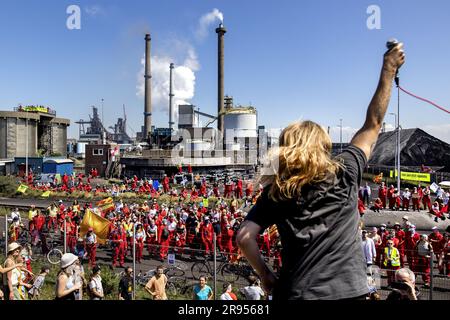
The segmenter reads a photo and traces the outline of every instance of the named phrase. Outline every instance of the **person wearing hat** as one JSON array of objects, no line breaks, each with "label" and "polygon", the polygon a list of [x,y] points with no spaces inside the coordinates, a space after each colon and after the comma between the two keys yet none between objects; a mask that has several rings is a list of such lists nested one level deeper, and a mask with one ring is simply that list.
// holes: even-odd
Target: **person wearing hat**
[{"label": "person wearing hat", "polygon": [[13,283],[13,271],[19,268],[22,268],[23,264],[22,263],[16,264],[18,258],[20,254],[22,248],[17,242],[13,242],[8,245],[7,250],[7,257],[2,268],[0,265],[0,273],[3,274],[3,280],[2,282],[3,290],[0,290],[0,297],[3,297],[7,300],[15,300],[14,293],[14,287],[17,287],[18,283]]},{"label": "person wearing hat", "polygon": [[384,248],[383,257],[383,265],[385,269],[387,269],[388,285],[389,287],[394,280],[394,278],[395,270],[399,269],[401,264],[400,261],[400,255],[398,249],[394,246],[394,242],[392,239],[388,239],[386,243],[386,247]]},{"label": "person wearing hat", "polygon": [[428,185],[423,190],[422,202],[423,204],[424,210],[427,210],[431,211],[431,192]]},{"label": "person wearing hat", "polygon": [[381,267],[383,262],[383,260],[381,259],[384,248],[388,247],[387,246],[387,239],[389,235],[389,231],[386,230],[386,224],[382,223],[384,224],[381,224],[379,229],[378,232],[379,235],[381,240],[381,244],[379,245],[377,249],[378,249],[377,254],[376,265]]},{"label": "person wearing hat", "polygon": [[407,232],[406,233],[405,241],[406,245],[406,254],[408,265],[411,270],[415,272],[416,270],[416,247],[417,243],[420,239],[420,234],[416,232],[416,228],[414,224],[410,224]]},{"label": "person wearing hat", "polygon": [[414,211],[418,210],[416,211],[420,212],[420,195],[417,187],[414,187],[411,195],[412,201],[412,207],[413,211]]},{"label": "person wearing hat", "polygon": [[61,269],[57,276],[56,285],[56,294],[55,300],[76,300],[76,292],[82,288],[82,284],[76,280],[76,275],[75,277],[76,269],[76,262],[78,261],[78,257],[71,253],[67,253],[62,256],[60,264]]}]

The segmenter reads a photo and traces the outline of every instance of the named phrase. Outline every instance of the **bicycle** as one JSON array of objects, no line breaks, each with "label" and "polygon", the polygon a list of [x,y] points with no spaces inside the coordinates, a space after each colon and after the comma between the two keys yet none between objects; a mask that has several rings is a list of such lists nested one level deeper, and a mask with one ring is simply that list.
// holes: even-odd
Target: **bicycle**
[{"label": "bicycle", "polygon": [[240,275],[236,271],[237,269],[235,265],[229,263],[225,260],[218,263],[216,270],[215,271],[211,261],[205,258],[205,261],[198,261],[193,264],[191,268],[191,272],[195,280],[199,280],[200,277],[206,274],[208,274],[214,277],[214,273],[221,274],[224,280],[232,283],[238,280]]},{"label": "bicycle", "polygon": [[56,247],[58,244],[57,240],[53,238],[50,238],[50,241],[47,242],[47,246],[49,250],[46,256],[48,261],[52,264],[54,265],[59,264],[62,258],[63,254],[63,252],[57,248]]}]

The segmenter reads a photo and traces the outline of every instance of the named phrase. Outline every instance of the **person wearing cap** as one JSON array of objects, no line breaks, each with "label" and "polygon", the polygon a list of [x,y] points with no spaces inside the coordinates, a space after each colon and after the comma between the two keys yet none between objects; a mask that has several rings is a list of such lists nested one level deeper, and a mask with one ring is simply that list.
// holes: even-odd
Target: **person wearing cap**
[{"label": "person wearing cap", "polygon": [[17,263],[17,260],[20,254],[22,248],[17,242],[13,242],[8,245],[7,250],[7,257],[2,268],[0,265],[0,273],[3,274],[2,280],[3,278],[2,284],[3,290],[0,290],[0,296],[4,296],[5,300],[15,300],[14,289],[18,284],[17,282],[13,282],[13,272],[18,272],[19,268],[22,269],[23,265],[22,263]]},{"label": "person wearing cap", "polygon": [[378,228],[378,233],[380,237],[381,242],[379,246],[377,248],[377,254],[376,265],[380,267],[382,267],[383,262],[382,257],[383,250],[387,247],[387,239],[389,235],[389,231],[386,230],[386,224],[382,223],[384,224],[381,224],[379,230]]},{"label": "person wearing cap", "polygon": [[417,187],[414,187],[411,195],[412,201],[412,207],[413,211],[417,211],[420,212],[420,195]]},{"label": "person wearing cap", "polygon": [[422,204],[423,203],[424,210],[428,210],[431,211],[431,192],[429,186],[427,186],[421,190],[423,190]]},{"label": "person wearing cap", "polygon": [[405,188],[405,190],[402,195],[402,210],[410,211],[409,210],[411,195],[411,191],[410,193],[409,188]]},{"label": "person wearing cap", "polygon": [[86,250],[88,257],[89,261],[89,265],[92,267],[96,265],[96,257],[97,241],[97,237],[95,233],[93,232],[93,228],[89,227],[87,234],[86,233],[84,241],[85,239]]},{"label": "person wearing cap", "polygon": [[384,267],[387,271],[388,282],[388,286],[390,286],[394,280],[394,277],[395,271],[399,269],[401,264],[400,261],[400,255],[398,250],[394,245],[394,241],[390,238],[386,243],[386,247],[384,248],[383,257],[383,265]]},{"label": "person wearing cap", "polygon": [[435,252],[436,257],[440,257],[441,254],[443,249],[444,244],[443,241],[444,237],[440,232],[437,226],[433,226],[435,227],[432,227],[432,231],[433,232],[428,235],[428,239],[433,249],[434,254]]},{"label": "person wearing cap", "polygon": [[78,257],[71,253],[67,253],[62,256],[60,264],[61,269],[57,276],[56,285],[56,294],[55,300],[76,300],[76,292],[82,289],[82,283],[78,282],[75,275],[76,271],[76,262],[78,261]]},{"label": "person wearing cap", "polygon": [[420,234],[416,232],[416,228],[415,225],[410,224],[407,232],[406,233],[405,239],[406,247],[406,254],[408,265],[408,266],[412,271],[416,271],[416,247],[417,243],[420,239]]},{"label": "person wearing cap", "polygon": [[101,272],[101,268],[97,265],[95,265],[92,270],[92,274],[91,279],[88,286],[89,290],[90,301],[91,300],[103,300],[104,298],[104,292],[102,283]]}]

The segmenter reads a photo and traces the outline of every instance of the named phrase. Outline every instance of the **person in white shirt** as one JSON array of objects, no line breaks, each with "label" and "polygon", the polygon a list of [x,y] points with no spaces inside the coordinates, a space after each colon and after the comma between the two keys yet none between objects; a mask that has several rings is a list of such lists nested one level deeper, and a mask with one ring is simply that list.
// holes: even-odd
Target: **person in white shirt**
[{"label": "person in white shirt", "polygon": [[252,275],[249,278],[250,285],[240,289],[241,293],[245,295],[246,300],[261,300],[261,296],[262,297],[266,296],[263,290],[260,286],[260,280],[256,277]]},{"label": "person in white shirt", "polygon": [[367,231],[363,229],[362,234],[362,248],[365,259],[367,266],[368,267],[372,265],[375,261],[376,257],[376,251],[374,242],[372,238],[368,237],[367,236]]},{"label": "person in white shirt", "polygon": [[90,282],[89,283],[90,295],[90,299],[93,300],[100,300],[104,299],[104,293],[102,283],[102,279],[100,275],[101,271],[100,267],[97,264],[93,269],[93,274]]},{"label": "person in white shirt", "polygon": [[20,214],[20,213],[17,207],[11,212],[11,218],[13,221],[15,217],[17,217],[20,225],[21,222],[22,224],[22,220]]}]

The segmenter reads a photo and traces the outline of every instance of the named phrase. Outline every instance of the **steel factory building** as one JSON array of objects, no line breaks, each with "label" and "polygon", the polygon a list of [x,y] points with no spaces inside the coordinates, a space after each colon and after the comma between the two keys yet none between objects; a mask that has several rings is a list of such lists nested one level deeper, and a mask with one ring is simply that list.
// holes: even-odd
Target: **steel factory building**
[{"label": "steel factory building", "polygon": [[30,106],[17,108],[13,111],[0,111],[0,159],[29,156],[49,156],[56,155],[65,157],[67,154],[67,128],[70,124],[70,119],[56,118],[56,112],[49,108],[43,107]]}]

